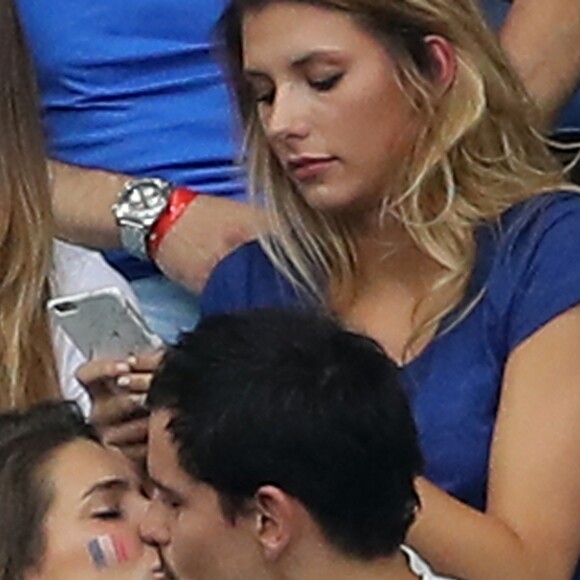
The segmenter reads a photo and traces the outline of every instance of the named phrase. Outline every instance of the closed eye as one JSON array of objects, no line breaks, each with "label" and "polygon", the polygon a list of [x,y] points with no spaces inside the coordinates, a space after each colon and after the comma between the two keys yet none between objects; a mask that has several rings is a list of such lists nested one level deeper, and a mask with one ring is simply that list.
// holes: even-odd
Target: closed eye
[{"label": "closed eye", "polygon": [[322,79],[309,81],[310,86],[318,91],[322,92],[326,92],[332,90],[338,83],[343,77],[343,73],[337,73]]},{"label": "closed eye", "polygon": [[114,520],[121,519],[124,515],[121,509],[104,509],[103,510],[99,510],[92,513],[91,516],[92,518],[100,520]]},{"label": "closed eye", "polygon": [[255,99],[256,103],[260,104],[261,103],[270,105],[274,102],[274,98],[275,94],[273,91],[269,91],[266,93],[255,93]]}]

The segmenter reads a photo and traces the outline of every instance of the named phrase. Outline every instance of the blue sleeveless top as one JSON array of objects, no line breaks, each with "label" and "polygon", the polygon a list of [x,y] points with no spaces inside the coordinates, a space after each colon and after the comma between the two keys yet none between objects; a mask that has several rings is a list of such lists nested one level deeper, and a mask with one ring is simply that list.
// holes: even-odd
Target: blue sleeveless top
[{"label": "blue sleeveless top", "polygon": [[[212,51],[212,32],[227,0],[199,0],[188,2],[175,0],[17,0],[19,15],[36,66],[40,88],[44,123],[50,156],[63,162],[140,176],[158,176],[206,192],[238,199],[244,197],[244,184],[241,171],[234,162],[238,154],[238,137],[229,96],[220,67]],[[133,265],[132,273],[150,271]]]},{"label": "blue sleeveless top", "polygon": [[[580,194],[558,193],[539,196],[516,206],[505,214],[498,223],[480,227],[477,233],[477,253],[476,266],[470,282],[467,299],[484,290],[483,296],[468,316],[434,339],[419,356],[403,368],[403,379],[418,427],[421,444],[426,463],[425,475],[436,484],[467,504],[480,510],[485,510],[490,448],[499,400],[504,368],[509,355],[520,343],[556,316],[580,303]],[[202,316],[253,307],[316,307],[312,300],[299,295],[292,285],[274,268],[258,244],[254,242],[246,245],[222,261],[215,270],[202,296]],[[442,325],[447,326],[457,314],[452,313]]]}]

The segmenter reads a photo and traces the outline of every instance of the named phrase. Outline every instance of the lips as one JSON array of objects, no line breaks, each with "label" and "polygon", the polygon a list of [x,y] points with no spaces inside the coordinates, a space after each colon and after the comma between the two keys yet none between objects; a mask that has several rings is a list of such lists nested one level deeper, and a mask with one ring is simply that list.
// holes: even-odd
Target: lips
[{"label": "lips", "polygon": [[299,156],[301,157],[292,158],[287,161],[287,167],[292,176],[299,181],[306,181],[319,177],[329,169],[336,161],[336,157],[326,156]]}]

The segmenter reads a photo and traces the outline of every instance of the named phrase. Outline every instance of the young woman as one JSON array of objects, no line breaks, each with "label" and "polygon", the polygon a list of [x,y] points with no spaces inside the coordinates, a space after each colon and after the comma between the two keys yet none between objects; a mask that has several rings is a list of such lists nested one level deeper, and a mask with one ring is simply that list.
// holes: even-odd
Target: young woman
[{"label": "young woman", "polygon": [[257,306],[290,305],[323,309],[378,340],[400,365],[418,425],[426,463],[425,478],[418,482],[423,508],[408,541],[443,573],[472,580],[535,578],[570,579],[580,555],[580,440],[578,436],[580,352],[580,196],[570,190],[534,127],[534,109],[471,0],[234,0],[223,22],[230,71],[246,127],[248,164],[258,200],[270,210],[274,235],[238,250],[218,266],[204,291],[203,314]]},{"label": "young woman", "polygon": [[0,94],[0,224],[0,409],[23,408],[32,403],[61,394],[80,403],[87,413],[90,405],[88,395],[74,377],[75,370],[84,358],[59,329],[51,329],[46,310],[46,301],[51,296],[71,294],[113,285],[132,297],[129,287],[123,279],[111,269],[97,253],[59,242],[53,243],[53,221],[42,134],[36,103],[36,87],[26,48],[17,20],[13,3],[7,0],[0,3],[0,73],[2,77],[2,90]]},{"label": "young woman", "polygon": [[165,578],[157,549],[142,543],[138,531],[149,501],[141,494],[141,482],[127,460],[118,452],[103,447],[93,429],[87,425],[74,403],[43,403],[27,411],[0,414],[0,510],[2,514],[2,533],[0,537],[0,578],[4,580],[129,579],[139,580]]}]

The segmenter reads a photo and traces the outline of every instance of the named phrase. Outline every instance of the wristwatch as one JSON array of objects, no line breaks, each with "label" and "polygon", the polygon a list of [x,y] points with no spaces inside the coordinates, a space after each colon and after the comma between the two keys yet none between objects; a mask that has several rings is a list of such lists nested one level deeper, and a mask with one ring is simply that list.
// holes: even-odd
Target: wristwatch
[{"label": "wristwatch", "polygon": [[120,230],[120,235],[123,248],[132,255],[142,260],[148,260],[147,241],[153,227],[167,206],[169,197],[173,189],[173,185],[165,180],[157,178],[145,178],[128,181],[119,194],[116,202],[111,209]]}]

